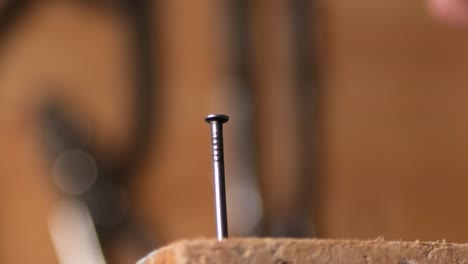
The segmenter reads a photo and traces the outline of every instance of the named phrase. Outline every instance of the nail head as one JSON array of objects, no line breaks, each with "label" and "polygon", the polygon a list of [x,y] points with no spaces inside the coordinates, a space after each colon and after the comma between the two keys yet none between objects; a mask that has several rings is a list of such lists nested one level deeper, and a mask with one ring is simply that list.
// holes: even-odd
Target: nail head
[{"label": "nail head", "polygon": [[224,123],[228,121],[229,120],[229,116],[220,114],[209,114],[205,119],[206,122],[209,123],[213,121],[217,121],[221,123]]}]

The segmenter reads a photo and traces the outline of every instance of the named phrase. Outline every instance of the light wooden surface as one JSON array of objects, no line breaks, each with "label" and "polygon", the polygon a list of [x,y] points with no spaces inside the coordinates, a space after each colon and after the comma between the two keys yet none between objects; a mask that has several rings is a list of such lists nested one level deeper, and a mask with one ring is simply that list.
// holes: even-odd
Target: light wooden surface
[{"label": "light wooden surface", "polygon": [[225,263],[279,263],[283,264],[290,263],[338,264],[416,263],[423,264],[466,263],[468,256],[468,244],[453,244],[434,242],[389,242],[381,240],[364,241],[348,240],[323,240],[267,239],[229,239],[225,241],[203,240],[181,241],[160,249],[142,260],[137,264],[183,264],[187,263],[200,264]]}]

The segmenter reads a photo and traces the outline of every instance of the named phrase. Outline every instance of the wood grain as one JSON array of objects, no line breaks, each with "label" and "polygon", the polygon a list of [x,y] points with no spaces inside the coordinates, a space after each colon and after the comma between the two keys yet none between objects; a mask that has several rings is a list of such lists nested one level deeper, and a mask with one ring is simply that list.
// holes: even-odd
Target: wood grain
[{"label": "wood grain", "polygon": [[416,263],[420,264],[467,263],[468,255],[468,244],[454,244],[435,242],[388,242],[380,239],[368,241],[348,240],[324,240],[312,239],[308,240],[290,239],[256,239],[230,239],[221,242],[213,240],[203,240],[181,241],[163,248],[151,254],[137,264],[182,264],[189,263],[200,264],[223,263],[278,263],[285,264],[290,263],[339,264],[343,263],[354,264],[397,263],[402,264]]}]

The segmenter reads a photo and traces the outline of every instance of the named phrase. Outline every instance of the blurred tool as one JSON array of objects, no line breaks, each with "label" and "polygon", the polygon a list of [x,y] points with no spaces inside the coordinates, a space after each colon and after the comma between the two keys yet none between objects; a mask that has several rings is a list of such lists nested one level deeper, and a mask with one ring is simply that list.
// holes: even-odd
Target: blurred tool
[{"label": "blurred tool", "polygon": [[261,64],[264,82],[259,88],[260,102],[259,113],[265,120],[262,133],[268,133],[267,140],[261,140],[263,160],[262,167],[266,200],[268,208],[265,219],[268,235],[278,237],[309,237],[315,235],[313,219],[310,214],[315,196],[313,184],[317,176],[315,168],[317,156],[311,155],[316,153],[314,128],[317,122],[315,118],[316,100],[313,96],[316,92],[314,70],[311,63],[314,48],[311,44],[311,36],[317,33],[312,30],[312,9],[315,5],[315,1],[307,0],[295,0],[293,1],[275,1],[271,3],[261,2],[261,6],[256,8],[262,13],[263,19],[257,21],[261,30],[258,34],[270,39],[258,43],[258,52],[265,56],[273,57],[268,59],[268,63],[284,63],[280,67]]},{"label": "blurred tool", "polygon": [[49,228],[52,239],[60,264],[80,264],[84,263],[95,264],[106,264],[92,218],[88,209],[85,204],[76,199],[64,199],[57,203],[50,213],[49,224]]},{"label": "blurred tool", "polygon": [[92,264],[106,264],[96,229],[96,223],[92,216],[88,206],[81,197],[91,190],[98,177],[98,170],[95,159],[85,150],[91,136],[89,128],[85,125],[78,127],[61,115],[59,109],[49,108],[45,114],[44,119],[46,141],[48,148],[49,156],[54,158],[51,171],[52,180],[59,191],[64,194],[51,210],[49,217],[49,230],[55,250],[61,264],[77,264],[81,261]]},{"label": "blurred tool", "polygon": [[[314,188],[318,175],[317,113],[318,103],[317,34],[317,0],[299,0],[269,3],[258,1],[232,0],[227,2],[229,35],[225,36],[229,42],[228,59],[231,63],[229,81],[222,94],[223,104],[216,106],[236,116],[232,120],[236,132],[226,138],[233,146],[229,170],[232,177],[228,177],[227,193],[230,198],[228,202],[231,230],[240,235],[259,235],[300,237],[315,235],[312,211],[315,203],[316,194]],[[274,68],[264,65],[265,69],[254,68],[263,63],[257,60],[263,56],[278,56],[267,61],[285,61],[281,78],[288,82],[279,87],[262,86],[262,82],[268,84],[263,78],[276,79]],[[254,36],[260,34],[264,36],[273,36],[272,41],[279,34],[286,40],[283,44],[272,43],[263,37],[260,44]],[[294,186],[283,193],[289,197],[272,197],[280,195],[278,191],[283,189],[282,181],[289,181],[288,186]],[[273,159],[280,162],[275,166],[283,169],[267,173],[264,167],[271,167]],[[288,126],[282,132],[275,133],[279,123]],[[268,142],[257,136],[268,132]],[[261,196],[258,186],[259,179],[263,182]],[[288,144],[286,152],[281,146],[282,141]],[[281,207],[273,201],[278,199],[283,201]],[[267,20],[278,17],[283,17],[274,22]],[[272,27],[286,27],[286,31]],[[275,149],[274,154],[264,149]],[[266,120],[259,126],[257,121]],[[259,53],[255,48],[264,49]],[[270,30],[277,33],[264,32]],[[266,162],[262,163],[266,154]],[[256,20],[257,16],[263,19]],[[276,147],[270,148],[273,143]],[[280,181],[276,178],[285,179]]]},{"label": "blurred tool", "polygon": [[[86,184],[89,188],[80,193],[72,192],[64,192],[68,195],[78,195],[78,199],[84,203],[90,211],[99,239],[105,251],[110,250],[116,241],[132,241],[126,243],[137,247],[133,251],[143,253],[156,246],[154,240],[148,236],[137,219],[133,218],[127,195],[126,186],[132,181],[131,177],[143,159],[146,152],[147,142],[151,134],[151,125],[153,121],[153,69],[151,59],[150,25],[145,0],[128,0],[115,3],[126,16],[132,28],[135,64],[135,95],[136,103],[132,104],[136,106],[132,119],[134,123],[134,138],[127,153],[121,153],[115,158],[105,157],[99,154],[99,151],[88,145],[72,146],[66,142],[82,141],[82,135],[73,126],[74,120],[66,119],[66,114],[65,106],[53,106],[48,110],[50,119],[45,121],[49,130],[54,130],[52,133],[56,138],[49,138],[48,144],[62,145],[62,150],[57,153],[56,164],[62,160],[63,165],[53,165],[62,167],[61,177],[67,178],[62,182],[72,182],[76,188],[83,188]],[[79,175],[76,174],[77,168],[73,162],[94,164],[95,168],[82,171],[78,168]],[[85,178],[92,178],[93,182],[85,182]],[[81,160],[77,160],[77,154],[81,154]]]},{"label": "blurred tool", "polygon": [[[318,83],[315,66],[317,25],[315,17],[318,4],[312,0],[279,1],[272,3],[259,1],[231,0],[227,6],[230,10],[231,26],[230,34],[232,70],[232,85],[226,94],[224,102],[231,105],[230,109],[240,121],[232,120],[233,128],[236,132],[230,140],[237,151],[237,161],[228,190],[230,212],[234,215],[231,222],[231,230],[242,230],[244,235],[262,234],[260,235],[299,237],[315,235],[312,211],[315,201],[314,185],[317,179],[318,149],[316,129]],[[269,61],[285,61],[281,78],[288,81],[279,87],[262,86],[261,82],[270,84],[261,78],[277,80],[275,70],[279,67],[267,67],[261,59]],[[282,181],[288,181],[294,191],[286,191],[288,197],[277,198],[282,192]],[[278,160],[283,171],[266,172],[264,168],[272,166],[270,162]],[[259,133],[271,133],[268,143],[257,137]],[[279,199],[285,201],[281,210],[273,201]],[[279,125],[290,126],[280,132],[276,132]],[[259,179],[263,180],[261,196],[258,187]],[[268,69],[262,74],[263,70],[256,69],[258,64]],[[254,29],[261,29],[263,38],[254,38],[260,33]],[[261,163],[262,159],[264,154],[268,154],[267,162]],[[258,127],[260,115],[266,121]],[[274,149],[275,153],[265,153],[264,149]],[[285,41],[276,41],[275,37],[282,37]],[[272,5],[280,6],[280,11],[276,10]],[[285,151],[281,144],[289,144]],[[266,59],[262,56],[278,56]],[[266,39],[265,36],[273,36],[273,39]],[[263,31],[281,32],[275,34]],[[273,18],[277,21],[267,21]],[[262,49],[260,53],[255,48]],[[272,108],[279,109],[272,112]],[[277,181],[275,177],[283,179]],[[263,211],[263,204],[267,210]],[[282,30],[278,26],[286,28]]]},{"label": "blurred tool", "polygon": [[319,163],[317,133],[318,116],[317,112],[318,106],[318,85],[317,52],[318,48],[317,43],[318,27],[317,23],[318,1],[310,0],[295,0],[289,2],[291,33],[292,31],[293,47],[292,54],[294,62],[294,92],[298,102],[296,110],[298,117],[297,121],[298,131],[299,150],[298,171],[298,187],[291,205],[291,215],[286,217],[287,233],[279,234],[280,236],[299,237],[305,237],[316,236],[314,217],[312,214],[314,204],[317,197],[315,186],[317,182],[318,172],[319,172],[317,167]]},{"label": "blurred tool", "polygon": [[[49,221],[51,235],[62,263],[73,263],[76,259],[76,250],[82,249],[81,255],[96,256],[96,252],[101,248],[108,250],[112,247],[112,242],[120,240],[128,240],[143,252],[154,246],[155,242],[144,233],[137,220],[132,217],[124,181],[120,181],[112,176],[119,174],[107,174],[110,170],[97,154],[93,154],[93,148],[89,145],[90,134],[84,125],[65,115],[66,109],[55,107],[51,103],[43,118],[47,145],[52,164],[51,176],[56,187],[64,196],[51,213]],[[80,234],[88,234],[85,240],[67,236],[79,231],[87,231]],[[70,222],[76,223],[76,227],[66,232],[66,227],[70,227]],[[97,260],[89,263],[102,263]],[[101,252],[99,255],[108,255]]]},{"label": "blurred tool", "polygon": [[[78,119],[68,115],[67,109],[75,106],[65,105],[53,95],[43,108],[41,120],[44,130],[45,143],[51,163],[52,180],[63,196],[51,213],[49,221],[51,235],[61,263],[83,263],[96,264],[105,263],[104,257],[111,251],[116,241],[131,241],[125,244],[134,245],[138,256],[155,247],[155,241],[147,235],[139,221],[133,217],[127,195],[127,187],[132,180],[132,176],[145,156],[149,138],[152,134],[154,93],[152,53],[154,45],[151,40],[152,30],[146,0],[94,1],[83,1],[78,0],[69,2],[92,8],[109,8],[114,11],[121,13],[128,22],[132,31],[132,53],[135,60],[129,68],[134,71],[135,100],[132,119],[133,124],[132,129],[133,140],[130,144],[129,151],[110,157],[105,156],[97,147],[91,144],[91,128],[85,115]],[[0,36],[9,32],[14,24],[35,4],[48,4],[54,2],[42,1],[12,0],[2,3],[0,18]],[[54,80],[50,80],[50,85],[54,86]],[[105,255],[100,248],[104,249]]]},{"label": "blurred tool", "polygon": [[216,215],[217,237],[219,241],[228,237],[228,231],[227,212],[226,203],[225,180],[224,155],[223,136],[223,123],[226,123],[229,119],[229,117],[224,115],[210,115],[206,117],[205,121],[210,124],[212,141],[213,172],[214,176],[215,201]]},{"label": "blurred tool", "polygon": [[258,174],[256,166],[257,147],[256,143],[256,129],[255,122],[256,118],[255,107],[256,100],[253,67],[252,63],[249,15],[249,1],[243,0],[230,0],[226,1],[228,33],[227,37],[229,45],[227,53],[229,73],[227,85],[223,90],[222,103],[223,111],[231,112],[233,117],[230,124],[231,133],[226,137],[226,141],[232,146],[229,151],[231,155],[227,159],[231,165],[226,169],[230,172],[229,185],[227,189],[229,210],[228,215],[231,233],[242,236],[262,235],[263,204],[258,185]]},{"label": "blurred tool", "polygon": [[0,17],[0,38],[2,38],[14,24],[17,20],[19,16],[23,15],[25,12],[32,4],[30,0],[11,0],[7,1],[0,1],[0,8],[1,12]]}]

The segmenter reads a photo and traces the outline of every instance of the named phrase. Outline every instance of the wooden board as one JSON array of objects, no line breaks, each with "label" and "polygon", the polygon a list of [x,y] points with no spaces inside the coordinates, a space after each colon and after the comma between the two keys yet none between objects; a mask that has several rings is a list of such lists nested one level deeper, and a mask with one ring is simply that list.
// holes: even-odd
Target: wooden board
[{"label": "wooden board", "polygon": [[342,263],[353,264],[395,263],[404,264],[416,263],[420,264],[455,263],[468,263],[468,244],[454,244],[434,242],[389,242],[381,240],[364,241],[352,240],[324,240],[312,239],[308,240],[288,239],[257,239],[229,239],[221,242],[213,240],[195,240],[178,242],[158,250],[139,262],[138,264],[177,264],[194,263],[199,264],[222,263],[271,263],[286,264],[295,263],[338,264]]}]

